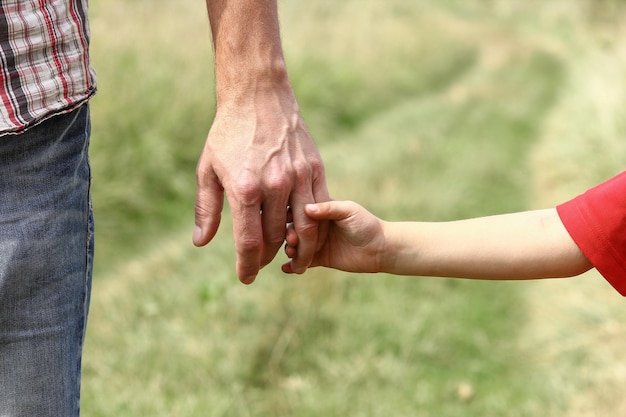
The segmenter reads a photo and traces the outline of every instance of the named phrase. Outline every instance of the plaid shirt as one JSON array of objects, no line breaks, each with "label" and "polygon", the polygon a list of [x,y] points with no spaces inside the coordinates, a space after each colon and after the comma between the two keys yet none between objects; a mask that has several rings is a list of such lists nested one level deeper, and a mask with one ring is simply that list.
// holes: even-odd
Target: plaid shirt
[{"label": "plaid shirt", "polygon": [[89,99],[95,92],[95,75],[90,66],[88,53],[89,39],[89,27],[87,17],[87,0],[0,0],[0,135],[22,132],[26,129],[54,115],[72,110]]}]

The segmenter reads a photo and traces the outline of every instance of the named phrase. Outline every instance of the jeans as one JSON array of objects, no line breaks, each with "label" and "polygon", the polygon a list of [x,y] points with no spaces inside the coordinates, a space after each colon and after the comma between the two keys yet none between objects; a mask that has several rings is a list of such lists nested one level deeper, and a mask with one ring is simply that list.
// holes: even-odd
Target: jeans
[{"label": "jeans", "polygon": [[79,415],[81,359],[90,296],[93,253],[93,219],[90,198],[90,168],[88,158],[90,127],[88,104],[85,104],[69,113],[55,116],[20,135],[0,137],[0,417],[75,417]]}]

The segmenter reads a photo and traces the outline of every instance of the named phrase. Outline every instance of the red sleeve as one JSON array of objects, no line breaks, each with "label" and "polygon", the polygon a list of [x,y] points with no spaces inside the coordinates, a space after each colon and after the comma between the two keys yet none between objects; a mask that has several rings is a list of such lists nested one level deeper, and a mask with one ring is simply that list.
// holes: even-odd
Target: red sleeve
[{"label": "red sleeve", "polygon": [[626,297],[626,170],[620,174],[597,186],[569,201],[557,206],[558,213],[565,227],[577,245],[592,264],[619,293]]}]

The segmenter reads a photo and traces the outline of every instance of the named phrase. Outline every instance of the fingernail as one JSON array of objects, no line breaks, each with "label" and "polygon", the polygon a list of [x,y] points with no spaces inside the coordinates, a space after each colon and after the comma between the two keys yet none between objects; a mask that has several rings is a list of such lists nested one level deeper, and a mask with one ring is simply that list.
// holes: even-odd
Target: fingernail
[{"label": "fingernail", "polygon": [[314,213],[318,212],[318,208],[316,204],[306,204],[305,208],[306,208],[309,212]]},{"label": "fingernail", "polygon": [[251,276],[249,277],[242,277],[240,278],[240,282],[246,285],[250,285],[255,281],[256,277],[257,276]]},{"label": "fingernail", "polygon": [[193,234],[193,241],[195,242],[199,242],[202,237],[202,230],[199,226],[195,226],[195,228]]}]

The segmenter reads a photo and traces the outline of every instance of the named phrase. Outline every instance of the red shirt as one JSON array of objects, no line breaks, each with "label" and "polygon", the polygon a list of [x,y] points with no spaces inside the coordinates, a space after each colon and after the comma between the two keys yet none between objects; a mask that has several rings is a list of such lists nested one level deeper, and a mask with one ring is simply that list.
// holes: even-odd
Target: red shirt
[{"label": "red shirt", "polygon": [[626,170],[620,174],[597,186],[569,201],[557,206],[557,210],[564,225],[575,242],[587,258],[594,266],[621,295],[626,296]]},{"label": "red shirt", "polygon": [[20,132],[56,114],[66,112],[85,102],[94,94],[96,87],[95,76],[89,62],[89,27],[87,17],[87,0],[0,0],[0,135]]}]

